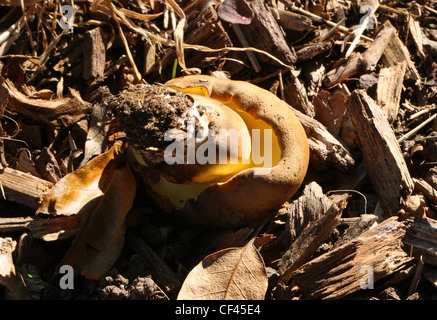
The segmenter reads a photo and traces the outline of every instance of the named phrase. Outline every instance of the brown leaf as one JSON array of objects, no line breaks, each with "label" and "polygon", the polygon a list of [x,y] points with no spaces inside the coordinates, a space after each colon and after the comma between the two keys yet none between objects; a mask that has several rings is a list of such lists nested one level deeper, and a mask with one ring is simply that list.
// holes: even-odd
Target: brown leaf
[{"label": "brown leaf", "polygon": [[73,244],[61,265],[71,265],[77,274],[78,273],[89,279],[98,280],[108,272],[118,257],[123,247],[125,228],[125,217],[132,205],[136,190],[136,182],[128,163],[122,169],[116,169],[103,196],[94,199],[90,202],[78,213],[78,217],[81,228]]},{"label": "brown leaf", "polygon": [[116,170],[116,160],[115,162],[116,147],[114,146],[107,152],[93,159],[77,170],[67,175],[57,182],[47,195],[44,198],[41,205],[36,212],[37,214],[66,215],[70,215],[75,214],[81,210],[84,206],[92,200],[103,195],[108,187],[113,177]]},{"label": "brown leaf", "polygon": [[237,24],[241,24],[246,25],[251,23],[253,15],[254,15],[252,10],[249,4],[244,0],[226,0],[221,4],[217,10],[218,16],[223,20],[232,23]]},{"label": "brown leaf", "polygon": [[257,250],[254,245],[254,240],[250,240],[244,247],[225,249],[214,253],[206,257],[189,273],[182,286],[178,296],[178,300],[186,300],[190,299],[199,300],[260,300],[264,299],[268,284],[267,275],[263,259]]}]

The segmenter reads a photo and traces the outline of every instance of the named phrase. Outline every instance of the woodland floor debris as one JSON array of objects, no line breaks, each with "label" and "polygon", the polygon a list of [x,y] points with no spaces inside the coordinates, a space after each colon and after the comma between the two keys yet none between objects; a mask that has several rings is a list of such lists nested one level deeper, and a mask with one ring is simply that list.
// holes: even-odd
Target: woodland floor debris
[{"label": "woodland floor debris", "polygon": [[[411,268],[413,264],[412,258],[401,248],[403,235],[405,234],[405,227],[395,218],[389,218],[379,225],[342,245],[310,261],[297,270],[291,275],[292,283],[297,286],[304,299],[339,299],[370,286],[378,287],[381,279]],[[366,273],[371,278],[374,283],[369,282],[369,278],[365,278]]]},{"label": "woodland floor debris", "polygon": [[[228,0],[200,9],[194,1],[75,1],[73,29],[65,28],[60,4],[41,0],[9,1],[0,4],[0,196],[0,298],[5,299],[176,299],[180,289],[195,267],[205,261],[219,261],[217,252],[234,252],[233,248],[249,248],[252,243],[259,254],[256,263],[263,261],[267,269],[258,279],[268,279],[268,286],[256,291],[267,299],[437,299],[437,167],[436,163],[437,97],[437,4],[435,0],[413,1],[393,0],[257,1]],[[46,202],[45,213],[36,215],[35,211],[49,190],[58,192],[53,201],[63,201],[60,180],[106,152],[127,136],[109,116],[104,100],[129,88],[164,83],[169,79],[195,72],[251,82],[271,91],[290,105],[304,126],[311,150],[310,169],[299,193],[271,215],[271,219],[239,229],[221,230],[199,228],[172,221],[145,196],[145,185],[136,177],[134,206],[118,224],[115,233],[126,230],[126,242],[116,253],[110,252],[111,269],[98,281],[77,276],[74,290],[59,290],[59,264],[71,250],[76,235],[96,236],[96,246],[87,246],[90,252],[107,242],[101,233],[111,227],[102,222],[98,232],[83,232],[83,216],[71,214],[69,205],[63,212],[50,201]],[[126,164],[126,159],[115,157],[107,170],[93,170],[109,184],[115,171]],[[143,133],[147,128],[126,124],[123,129]],[[232,7],[237,9],[230,16],[222,13]],[[96,191],[94,179],[86,188]],[[92,199],[102,200],[98,189]],[[187,285],[197,286],[191,279]]]}]

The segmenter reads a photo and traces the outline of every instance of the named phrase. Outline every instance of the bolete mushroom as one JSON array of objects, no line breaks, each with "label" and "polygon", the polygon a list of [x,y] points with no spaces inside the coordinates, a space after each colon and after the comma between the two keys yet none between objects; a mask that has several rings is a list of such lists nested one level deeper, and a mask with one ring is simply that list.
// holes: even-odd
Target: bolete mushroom
[{"label": "bolete mushroom", "polygon": [[273,94],[248,82],[223,79],[202,75],[192,75],[170,80],[163,86],[148,86],[140,92],[133,90],[122,95],[123,102],[118,107],[117,117],[127,136],[133,154],[140,164],[151,195],[162,209],[197,225],[226,228],[246,225],[265,216],[279,207],[297,192],[306,174],[309,161],[309,148],[305,131],[289,106]]}]

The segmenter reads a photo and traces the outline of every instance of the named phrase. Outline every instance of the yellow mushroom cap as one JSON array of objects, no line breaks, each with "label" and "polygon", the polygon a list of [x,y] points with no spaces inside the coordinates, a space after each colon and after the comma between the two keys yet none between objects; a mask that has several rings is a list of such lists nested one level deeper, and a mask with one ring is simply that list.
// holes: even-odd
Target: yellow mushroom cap
[{"label": "yellow mushroom cap", "polygon": [[[192,157],[191,161],[187,161],[183,164],[164,169],[163,171],[168,173],[171,169],[171,178],[181,177],[176,180],[180,183],[196,183],[219,182],[224,181],[236,173],[248,167],[250,163],[251,145],[251,138],[245,123],[237,113],[227,106],[217,101],[207,97],[193,94],[190,94],[194,101],[193,110],[197,106],[201,106],[203,111],[202,117],[195,111],[189,118],[183,120],[191,124],[190,132],[192,137],[186,137],[182,142],[192,146]],[[197,131],[193,127],[194,119],[199,120],[200,125]],[[180,174],[188,169],[187,165],[191,165],[189,170],[190,174]],[[184,151],[189,152],[189,145]]]},{"label": "yellow mushroom cap", "polygon": [[[203,75],[183,77],[171,80],[164,85],[190,95],[200,95],[216,101],[227,106],[240,117],[245,124],[251,137],[251,159],[250,164],[237,172],[232,171],[231,176],[221,176],[227,178],[214,182],[208,181],[206,174],[200,183],[180,184],[169,181],[161,174],[160,179],[149,180],[150,192],[162,208],[189,222],[210,227],[233,227],[245,225],[261,218],[279,207],[293,196],[300,186],[306,174],[309,161],[309,148],[307,138],[303,127],[287,104],[268,91],[246,82],[221,79]],[[270,159],[269,165],[257,162],[256,153],[262,154],[263,150],[270,154],[264,154],[264,160]],[[204,167],[207,173],[211,168]],[[230,122],[226,126],[235,126]],[[258,133],[257,138],[254,133]]]}]

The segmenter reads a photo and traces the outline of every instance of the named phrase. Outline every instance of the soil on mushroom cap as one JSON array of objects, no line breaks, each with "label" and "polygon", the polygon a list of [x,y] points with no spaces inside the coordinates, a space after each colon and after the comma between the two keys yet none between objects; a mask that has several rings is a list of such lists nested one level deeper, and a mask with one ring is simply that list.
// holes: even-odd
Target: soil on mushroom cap
[{"label": "soil on mushroom cap", "polygon": [[[155,85],[139,84],[130,87],[116,96],[109,98],[106,102],[109,108],[114,114],[120,125],[121,130],[126,133],[127,140],[131,146],[140,151],[144,151],[148,148],[155,148],[162,151],[173,141],[165,141],[165,134],[171,129],[186,133],[188,129],[183,119],[188,119],[189,110],[193,108],[194,104],[194,100],[190,96],[161,85]],[[204,111],[203,107],[197,106],[198,113],[202,115]]]}]

